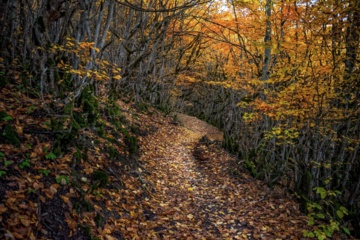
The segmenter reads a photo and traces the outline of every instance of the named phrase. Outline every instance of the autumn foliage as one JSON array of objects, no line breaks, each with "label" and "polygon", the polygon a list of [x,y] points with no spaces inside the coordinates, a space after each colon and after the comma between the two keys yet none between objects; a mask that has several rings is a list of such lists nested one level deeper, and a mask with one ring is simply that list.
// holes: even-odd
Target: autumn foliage
[{"label": "autumn foliage", "polygon": [[[179,107],[219,126],[225,131],[225,146],[238,155],[242,167],[250,172],[253,176],[264,180],[271,186],[279,183],[296,192],[304,211],[308,211],[311,216],[314,211],[312,202],[319,203],[320,218],[342,223],[344,215],[339,206],[348,207],[355,229],[358,223],[359,199],[359,179],[358,175],[359,159],[359,71],[356,63],[359,58],[359,6],[357,1],[318,1],[314,3],[307,1],[231,1],[226,8],[214,5],[210,13],[206,15],[194,16],[196,22],[201,22],[197,28],[201,35],[206,46],[197,60],[198,65],[193,65],[191,74],[179,75],[182,98],[178,103]],[[314,232],[317,237],[329,236],[336,226],[326,229],[322,233]],[[265,38],[271,30],[270,40]]]},{"label": "autumn foliage", "polygon": [[[0,189],[6,196],[0,204],[1,217],[8,223],[13,221],[12,229],[22,226],[20,235],[37,238],[30,229],[35,223],[36,213],[23,214],[13,213],[6,215],[9,209],[21,212],[29,206],[35,209],[37,203],[49,207],[46,199],[54,199],[60,205],[61,199],[78,212],[90,212],[84,220],[95,219],[94,226],[101,226],[103,232],[87,230],[88,222],[80,223],[82,233],[116,237],[104,223],[100,195],[112,195],[117,202],[123,196],[129,197],[128,201],[138,201],[138,188],[144,187],[140,194],[151,194],[150,184],[139,171],[146,171],[144,165],[139,163],[139,137],[152,128],[132,124],[138,113],[128,109],[129,104],[139,112],[148,114],[150,105],[168,113],[175,111],[190,114],[219,127],[224,133],[223,146],[236,157],[236,169],[262,181],[270,188],[293,194],[309,221],[304,236],[322,239],[338,234],[359,236],[360,186],[359,170],[360,132],[360,87],[359,76],[360,2],[356,0],[298,0],[245,0],[213,1],[191,0],[137,0],[19,1],[5,0],[0,5],[0,88],[2,92],[0,110],[0,163],[0,179],[6,179],[6,189]],[[125,219],[153,217],[152,206],[140,213],[136,209],[123,203],[118,205]],[[68,224],[68,236],[76,238],[75,224],[81,216],[69,213],[62,220]],[[97,190],[115,182],[127,186],[123,191]],[[159,236],[157,232],[165,231],[164,236],[179,236],[157,227],[157,231],[142,236]],[[100,156],[105,158],[100,167],[94,167],[96,160],[84,157]],[[132,237],[136,235],[135,227],[129,226],[123,229]],[[203,157],[204,146],[200,144],[196,155]],[[81,185],[65,188],[75,178]],[[100,201],[93,210],[88,203],[94,199]],[[148,159],[151,170],[156,171],[156,163]],[[119,216],[107,216],[107,220],[117,222]],[[167,205],[163,209],[173,214],[177,213]],[[46,169],[54,169],[56,173],[49,177]],[[24,192],[30,189],[35,192],[28,197]],[[197,220],[187,216],[178,216],[191,221]],[[116,173],[111,173],[108,167],[117,169]],[[235,220],[233,215],[225,214],[230,220]],[[92,184],[84,188],[90,178]],[[120,160],[115,165],[109,160]],[[81,200],[75,207],[75,198]],[[130,114],[125,119],[122,112]],[[105,150],[102,156],[99,147]]]}]

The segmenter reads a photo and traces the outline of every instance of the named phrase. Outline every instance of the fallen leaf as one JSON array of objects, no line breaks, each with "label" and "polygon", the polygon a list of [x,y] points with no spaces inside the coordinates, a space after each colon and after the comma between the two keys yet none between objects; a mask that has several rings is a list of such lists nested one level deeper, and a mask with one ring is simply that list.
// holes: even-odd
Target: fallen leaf
[{"label": "fallen leaf", "polygon": [[1,214],[7,211],[7,209],[4,204],[0,204],[0,214]]},{"label": "fallen leaf", "polygon": [[50,192],[53,194],[57,193],[57,188],[52,185],[50,187]]}]

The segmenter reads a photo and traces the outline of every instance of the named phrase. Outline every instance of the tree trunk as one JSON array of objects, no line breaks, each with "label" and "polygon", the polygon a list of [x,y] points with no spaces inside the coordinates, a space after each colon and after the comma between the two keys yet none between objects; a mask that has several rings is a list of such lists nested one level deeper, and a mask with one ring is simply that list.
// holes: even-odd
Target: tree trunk
[{"label": "tree trunk", "polygon": [[269,74],[270,69],[271,55],[271,21],[270,19],[271,15],[271,11],[272,1],[270,0],[266,0],[266,4],[265,9],[267,18],[266,23],[266,30],[265,34],[264,41],[265,46],[263,63],[262,74],[262,80],[268,80],[269,78],[270,72]]}]

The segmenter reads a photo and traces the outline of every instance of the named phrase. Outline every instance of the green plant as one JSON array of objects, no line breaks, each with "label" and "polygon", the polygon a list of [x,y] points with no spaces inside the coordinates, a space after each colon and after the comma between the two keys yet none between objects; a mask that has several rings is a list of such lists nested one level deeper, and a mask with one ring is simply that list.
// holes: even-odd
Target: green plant
[{"label": "green plant", "polygon": [[98,197],[103,197],[102,193],[100,191],[96,190],[95,191],[94,189],[93,194]]},{"label": "green plant", "polygon": [[29,106],[26,112],[28,114],[33,113],[31,112],[35,112],[33,111],[37,109],[36,108],[34,105],[30,105],[32,106]]},{"label": "green plant", "polygon": [[43,122],[44,129],[45,128],[49,130],[51,129],[51,121],[47,121]]},{"label": "green plant", "polygon": [[8,121],[12,120],[13,118],[10,116],[5,116],[7,117],[3,117],[2,119],[7,122]]},{"label": "green plant", "polygon": [[75,148],[78,150],[73,154],[75,155],[73,155],[76,161],[80,161],[82,158],[82,153],[80,149],[79,148]]},{"label": "green plant", "polygon": [[[308,220],[308,225],[313,226],[316,220],[323,222],[311,231],[304,231],[303,233],[304,237],[315,237],[320,240],[326,239],[327,237],[331,238],[334,232],[338,232],[341,231],[347,234],[351,234],[350,233],[349,229],[344,226],[341,226],[341,222],[346,214],[348,216],[348,210],[343,206],[337,206],[333,199],[341,193],[338,191],[327,190],[321,187],[315,187],[313,190],[320,196],[320,200],[317,202],[307,202]],[[336,212],[336,216],[332,216],[331,212]],[[332,211],[328,211],[331,209]]]},{"label": "green plant", "polygon": [[4,176],[6,173],[6,171],[0,170],[0,177]]},{"label": "green plant", "polygon": [[4,166],[6,167],[10,165],[11,163],[12,165],[12,161],[6,160],[4,162]]},{"label": "green plant", "polygon": [[13,118],[4,111],[1,111],[0,114],[0,119],[1,119],[6,122],[12,120]]},{"label": "green plant", "polygon": [[69,177],[67,176],[61,175],[57,177],[56,176],[56,181],[59,185],[60,184],[64,185],[69,183],[70,181]]},{"label": "green plant", "polygon": [[46,176],[48,176],[51,171],[49,170],[43,169],[39,169],[38,172],[44,174]]},{"label": "green plant", "polygon": [[[13,163],[14,162],[4,159],[4,166],[6,167]],[[5,159],[5,156],[3,152],[0,152],[0,159],[1,161],[4,157]]]},{"label": "green plant", "polygon": [[46,160],[47,159],[54,160],[56,159],[56,155],[52,152],[51,152],[45,155]]},{"label": "green plant", "polygon": [[36,191],[34,189],[30,188],[28,190],[28,194],[36,194]]},{"label": "green plant", "polygon": [[18,164],[19,168],[22,169],[27,168],[25,167],[30,168],[30,159],[26,159],[24,160]]}]

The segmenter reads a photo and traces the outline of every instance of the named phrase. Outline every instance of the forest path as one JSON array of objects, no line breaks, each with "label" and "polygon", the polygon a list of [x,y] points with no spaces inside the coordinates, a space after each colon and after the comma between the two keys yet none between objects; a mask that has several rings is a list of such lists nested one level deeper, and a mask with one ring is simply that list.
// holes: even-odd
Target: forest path
[{"label": "forest path", "polygon": [[193,155],[193,150],[204,133],[199,131],[193,131],[184,127],[180,127],[169,124],[162,124],[160,129],[154,134],[147,137],[142,145],[142,155],[141,160],[151,173],[150,178],[154,185],[153,194],[142,202],[144,219],[138,228],[138,236],[142,239],[298,239],[302,237],[302,231],[306,226],[306,218],[298,211],[298,205],[290,198],[271,192],[259,182],[244,174],[236,177],[230,174],[235,159],[221,148],[213,144],[208,145],[204,151],[207,160],[196,159]]}]

